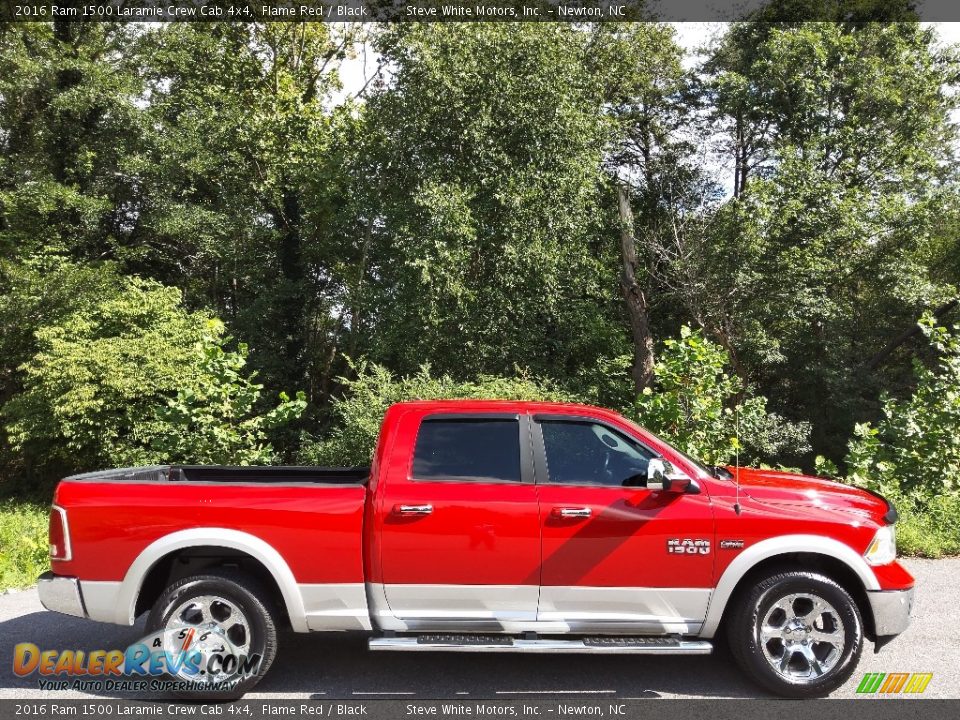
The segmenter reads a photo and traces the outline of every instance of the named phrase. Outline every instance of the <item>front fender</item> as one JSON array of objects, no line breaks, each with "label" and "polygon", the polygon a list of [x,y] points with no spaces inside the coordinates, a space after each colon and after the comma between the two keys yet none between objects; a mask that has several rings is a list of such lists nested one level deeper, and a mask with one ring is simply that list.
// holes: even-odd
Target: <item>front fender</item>
[{"label": "front fender", "polygon": [[847,545],[831,538],[815,535],[796,534],[776,537],[761,541],[747,548],[729,565],[720,578],[709,602],[706,617],[699,636],[708,639],[714,637],[727,604],[741,580],[761,562],[777,556],[793,553],[818,554],[841,561],[855,573],[867,591],[880,590],[880,586],[874,573],[863,557]]}]

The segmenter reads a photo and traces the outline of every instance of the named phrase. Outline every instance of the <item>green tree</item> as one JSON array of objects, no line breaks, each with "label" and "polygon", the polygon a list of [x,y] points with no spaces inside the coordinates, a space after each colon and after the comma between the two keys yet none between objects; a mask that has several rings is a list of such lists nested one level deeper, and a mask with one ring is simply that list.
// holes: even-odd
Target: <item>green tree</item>
[{"label": "green tree", "polygon": [[314,397],[329,349],[340,331],[334,319],[346,282],[339,272],[346,244],[331,218],[345,192],[341,180],[340,124],[350,126],[349,107],[335,112],[329,109],[330,94],[338,88],[337,65],[349,50],[353,30],[342,33],[323,23],[212,24],[173,23],[145,33],[137,47],[145,78],[149,117],[156,128],[138,171],[150,200],[139,222],[153,252],[144,270],[166,282],[182,284],[189,304],[213,307],[250,346],[251,360],[271,387],[302,386]]},{"label": "green tree", "polygon": [[897,497],[906,496],[925,504],[941,496],[960,497],[960,328],[949,329],[937,323],[928,313],[921,321],[923,332],[937,353],[936,360],[929,366],[917,358],[912,363],[917,387],[911,398],[901,400],[886,395],[883,399],[883,414],[879,422],[858,424],[846,458],[847,476],[850,481]]},{"label": "green tree", "polygon": [[369,251],[365,265],[363,338],[357,352],[402,373],[413,373],[425,360],[440,372],[468,378],[481,373],[508,374],[515,364],[547,377],[573,377],[597,358],[619,356],[627,340],[612,270],[616,261],[615,230],[605,236],[614,206],[609,200],[604,213],[602,160],[609,127],[603,111],[599,84],[590,68],[588,34],[562,24],[490,24],[432,24],[391,27],[378,36],[378,47],[392,73],[391,81],[369,99],[363,112],[370,151],[365,158]]},{"label": "green tree", "polygon": [[738,453],[743,464],[795,455],[806,450],[809,427],[806,423],[792,423],[766,410],[767,400],[748,391],[738,377],[728,373],[729,358],[721,347],[705,338],[702,333],[684,326],[678,339],[667,339],[654,370],[655,382],[641,393],[633,410],[639,422],[681,450],[708,464],[731,464]]},{"label": "green tree", "polygon": [[179,388],[175,397],[154,412],[158,427],[149,443],[159,461],[196,464],[241,465],[265,465],[276,461],[276,453],[267,439],[268,431],[298,418],[306,408],[305,395],[300,391],[293,400],[286,393],[280,392],[280,404],[262,415],[258,413],[263,385],[254,382],[255,375],[243,375],[247,359],[247,346],[241,343],[236,351],[224,350],[221,324],[215,323],[205,335],[197,349],[201,356],[199,371],[187,386]]},{"label": "green tree", "polygon": [[145,132],[143,109],[136,102],[143,88],[134,70],[121,60],[138,31],[133,25],[58,21],[51,23],[10,24],[0,28],[0,255],[6,259],[56,252],[78,259],[123,260],[141,252],[136,235],[136,222],[140,201],[137,179],[130,174],[130,159],[135,157]]},{"label": "green tree", "polygon": [[308,464],[329,465],[366,465],[370,463],[385,412],[393,403],[411,400],[462,399],[549,400],[559,401],[572,399],[569,395],[553,387],[550,383],[536,380],[522,373],[511,377],[481,376],[469,381],[456,380],[447,375],[433,376],[429,366],[422,366],[414,375],[398,377],[385,368],[375,364],[360,363],[354,366],[354,378],[340,378],[345,388],[344,396],[333,399],[334,426],[327,438],[318,441],[307,436],[301,455],[301,461]]},{"label": "green tree", "polygon": [[876,413],[879,390],[908,381],[897,361],[875,373],[867,368],[871,356],[925,308],[939,305],[953,293],[928,262],[942,217],[954,214],[960,198],[954,179],[954,128],[947,118],[956,101],[950,91],[959,67],[953,53],[936,48],[934,32],[915,23],[802,23],[735,26],[716,48],[708,66],[712,102],[735,145],[744,141],[735,196],[714,213],[699,244],[690,247],[698,279],[686,304],[710,337],[733,351],[733,366],[772,400],[773,409],[789,418],[812,420],[814,449],[839,461],[854,422]]}]

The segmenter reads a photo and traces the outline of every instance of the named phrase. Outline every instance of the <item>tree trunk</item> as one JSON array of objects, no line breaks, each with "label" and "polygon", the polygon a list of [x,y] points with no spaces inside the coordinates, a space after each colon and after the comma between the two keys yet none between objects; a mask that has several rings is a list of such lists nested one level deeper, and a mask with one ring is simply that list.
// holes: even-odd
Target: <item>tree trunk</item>
[{"label": "tree trunk", "polygon": [[632,373],[636,391],[640,392],[652,382],[654,363],[653,339],[650,330],[647,298],[638,283],[636,274],[638,261],[633,216],[628,188],[624,184],[618,183],[618,206],[621,230],[622,272],[620,280],[621,289],[627,310],[634,348],[634,359]]},{"label": "tree trunk", "polygon": [[[921,332],[921,326],[915,322],[886,344],[882,349],[867,360],[863,364],[864,369],[872,371],[876,369],[899,347],[913,337]],[[955,308],[960,304],[960,299],[955,298],[937,308],[933,312],[933,316],[938,319]]]},{"label": "tree trunk", "polygon": [[301,216],[300,200],[295,190],[289,188],[283,191],[282,204],[278,225],[280,230],[278,257],[283,286],[278,301],[278,329],[282,344],[283,358],[289,373],[288,377],[295,382],[300,382],[304,375],[303,356],[305,346],[304,297],[306,274],[302,255]]}]

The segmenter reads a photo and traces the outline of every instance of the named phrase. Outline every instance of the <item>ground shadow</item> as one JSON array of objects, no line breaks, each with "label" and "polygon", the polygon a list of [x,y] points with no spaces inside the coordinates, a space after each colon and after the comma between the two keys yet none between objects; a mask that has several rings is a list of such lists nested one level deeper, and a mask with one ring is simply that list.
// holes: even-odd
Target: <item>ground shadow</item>
[{"label": "ground shadow", "polygon": [[[286,632],[281,635],[278,659],[253,694],[272,698],[301,693],[324,699],[353,699],[387,697],[419,699],[444,699],[532,697],[558,691],[586,691],[599,697],[653,697],[672,693],[692,694],[707,697],[756,697],[764,694],[745,682],[725,653],[704,657],[450,654],[446,653],[392,653],[367,651],[365,636],[353,634],[321,634],[303,635]],[[43,649],[73,649],[86,650],[124,648],[144,636],[143,619],[133,627],[104,624],[38,610],[0,623],[0,689],[25,696],[40,695],[36,674],[20,678],[13,673],[13,647],[20,642],[31,642]],[[115,697],[113,693],[103,692],[102,697]]]}]

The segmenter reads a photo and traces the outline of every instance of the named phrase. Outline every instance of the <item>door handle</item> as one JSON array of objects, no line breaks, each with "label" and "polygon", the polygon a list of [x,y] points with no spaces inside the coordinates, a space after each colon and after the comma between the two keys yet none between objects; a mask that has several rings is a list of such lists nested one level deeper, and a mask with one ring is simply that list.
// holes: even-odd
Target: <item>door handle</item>
[{"label": "door handle", "polygon": [[433,506],[428,504],[424,505],[396,505],[393,510],[395,514],[404,515],[430,515],[433,511]]},{"label": "door handle", "polygon": [[575,508],[565,507],[563,508],[554,508],[552,513],[555,517],[564,518],[589,518],[592,514],[591,508],[582,507],[580,508]]}]

